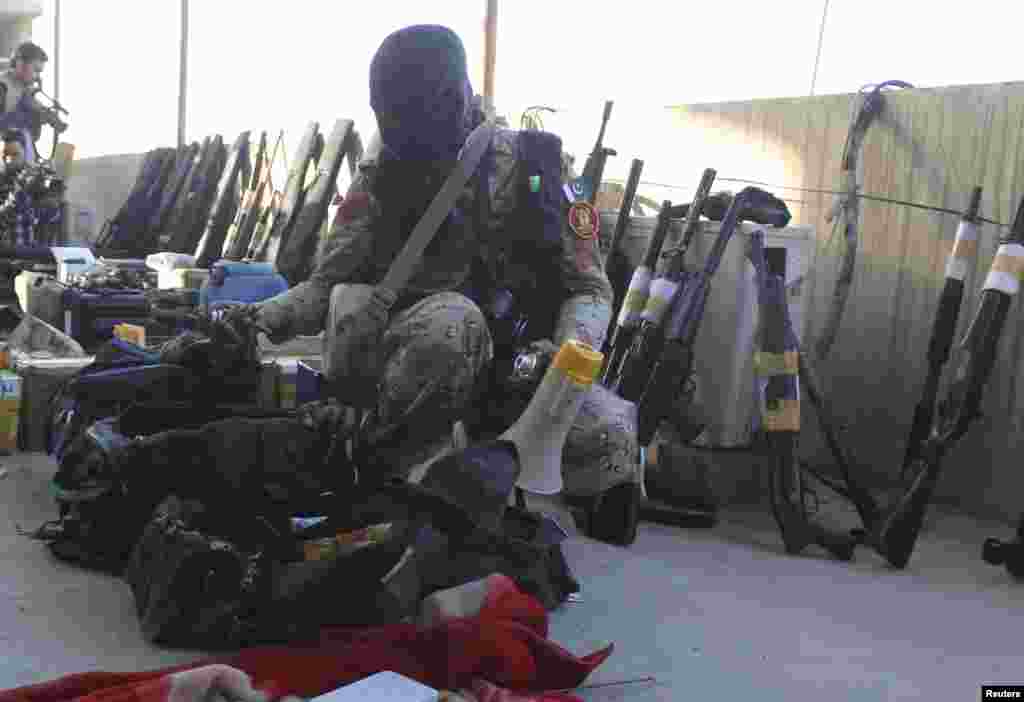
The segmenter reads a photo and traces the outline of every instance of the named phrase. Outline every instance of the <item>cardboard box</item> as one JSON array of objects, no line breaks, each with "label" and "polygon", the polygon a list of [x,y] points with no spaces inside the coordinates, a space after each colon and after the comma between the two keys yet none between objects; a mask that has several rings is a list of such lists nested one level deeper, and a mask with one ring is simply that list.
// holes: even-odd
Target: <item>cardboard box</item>
[{"label": "cardboard box", "polygon": [[0,370],[0,453],[10,453],[17,449],[18,445],[19,414],[22,394],[22,380],[15,372],[8,370]]}]

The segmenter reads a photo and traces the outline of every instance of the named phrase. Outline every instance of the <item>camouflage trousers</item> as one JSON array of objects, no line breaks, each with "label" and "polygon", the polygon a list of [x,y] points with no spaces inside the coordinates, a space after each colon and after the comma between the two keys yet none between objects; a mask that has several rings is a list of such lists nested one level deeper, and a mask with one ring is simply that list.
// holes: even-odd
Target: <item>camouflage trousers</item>
[{"label": "camouflage trousers", "polygon": [[[381,375],[373,424],[387,427],[410,417],[417,430],[404,437],[398,446],[385,443],[374,451],[374,468],[405,476],[416,466],[451,445],[452,424],[471,403],[475,385],[493,355],[493,345],[485,317],[475,303],[457,292],[434,294],[391,316],[381,343]],[[621,483],[637,481],[636,406],[597,385],[588,394],[567,437],[563,455],[563,476],[566,493],[576,496],[593,496]],[[336,326],[334,301],[345,292],[343,284],[333,288],[326,335]]]}]

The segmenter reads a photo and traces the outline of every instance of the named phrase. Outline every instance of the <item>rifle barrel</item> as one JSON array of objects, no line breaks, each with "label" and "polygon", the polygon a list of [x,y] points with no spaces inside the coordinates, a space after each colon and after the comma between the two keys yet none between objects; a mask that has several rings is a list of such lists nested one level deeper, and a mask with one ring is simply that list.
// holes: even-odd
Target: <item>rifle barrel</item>
[{"label": "rifle barrel", "polygon": [[617,255],[630,220],[632,210],[644,164],[641,159],[634,159],[632,162],[616,224],[605,266],[607,272],[613,257]]}]

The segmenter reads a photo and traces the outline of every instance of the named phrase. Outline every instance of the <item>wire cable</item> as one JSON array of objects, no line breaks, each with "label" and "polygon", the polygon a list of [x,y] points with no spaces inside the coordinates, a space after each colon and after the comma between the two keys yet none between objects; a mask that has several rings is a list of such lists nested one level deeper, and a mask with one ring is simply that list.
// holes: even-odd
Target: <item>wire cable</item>
[{"label": "wire cable", "polygon": [[[718,177],[715,181],[741,183],[775,189],[848,197],[847,192],[833,190],[779,185],[756,180],[739,178]],[[963,211],[870,194],[858,193],[855,196],[861,199],[881,202],[941,213],[963,216]],[[641,185],[679,190],[689,190],[693,188],[649,181],[640,181]],[[1006,228],[1011,225],[983,217],[978,217],[979,221]],[[806,201],[781,198],[788,202],[794,202],[808,204]],[[621,183],[619,179],[608,179],[608,182]]]}]

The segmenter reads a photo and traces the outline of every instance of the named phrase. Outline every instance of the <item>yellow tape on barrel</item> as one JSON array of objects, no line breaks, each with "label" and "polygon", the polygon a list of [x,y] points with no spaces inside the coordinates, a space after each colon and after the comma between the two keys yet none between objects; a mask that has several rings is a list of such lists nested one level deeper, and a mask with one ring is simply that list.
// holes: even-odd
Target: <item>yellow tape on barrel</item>
[{"label": "yellow tape on barrel", "polygon": [[754,362],[757,375],[763,377],[768,377],[782,375],[797,375],[799,370],[799,351],[787,351],[783,353],[773,353],[758,351],[755,355]]},{"label": "yellow tape on barrel", "polygon": [[1024,276],[1024,245],[1018,244],[1005,244],[1000,246],[993,261],[983,289],[988,290],[996,290],[1012,296],[1018,293],[1022,276]]},{"label": "yellow tape on barrel", "polygon": [[780,432],[785,431],[800,432],[801,422],[800,399],[781,399],[766,403],[762,410],[763,416],[763,429],[768,432]]}]

